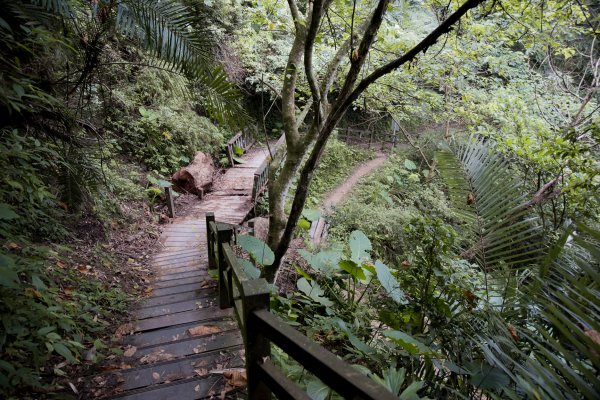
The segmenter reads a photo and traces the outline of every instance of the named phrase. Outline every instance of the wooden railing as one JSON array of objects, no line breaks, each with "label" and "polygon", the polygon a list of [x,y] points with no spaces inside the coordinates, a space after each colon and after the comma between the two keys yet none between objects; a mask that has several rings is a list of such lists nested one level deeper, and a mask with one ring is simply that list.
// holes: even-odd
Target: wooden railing
[{"label": "wooden railing", "polygon": [[268,181],[270,160],[269,158],[266,158],[257,169],[254,174],[254,178],[252,196],[252,200],[255,204],[259,195],[266,189]]},{"label": "wooden railing", "polygon": [[235,155],[235,148],[241,148],[244,152],[254,143],[254,139],[252,134],[249,130],[245,130],[239,132],[227,142],[227,154],[231,167],[235,167],[234,157]]},{"label": "wooden railing", "polygon": [[363,130],[351,128],[340,129],[338,136],[339,139],[349,144],[352,143],[364,143],[368,144],[368,148],[374,147],[379,143],[382,151],[389,145],[390,151],[394,149],[398,141],[398,137],[397,132],[386,132],[367,130]]},{"label": "wooden railing", "polygon": [[[254,174],[254,178],[252,194],[252,199],[253,203],[256,203],[257,197],[266,189],[268,181],[269,175],[269,169],[271,161],[272,161],[270,157],[267,157],[256,170]],[[273,156],[277,156],[278,151],[280,150],[285,142],[285,137],[286,136],[282,135],[271,149]],[[287,152],[283,152],[280,163],[281,165],[285,160]]]},{"label": "wooden railing", "polygon": [[206,217],[207,228],[209,268],[217,268],[219,279],[219,302],[221,308],[233,308],[244,339],[249,400],[268,400],[274,393],[278,399],[311,399],[295,382],[285,376],[281,370],[274,365],[270,358],[271,342],[293,358],[342,397],[350,399],[397,400],[390,392],[324,348],[291,327],[270,312],[270,292],[268,283],[264,278],[250,279],[238,262],[232,248],[234,234],[233,227],[215,221],[214,214],[208,213]]}]

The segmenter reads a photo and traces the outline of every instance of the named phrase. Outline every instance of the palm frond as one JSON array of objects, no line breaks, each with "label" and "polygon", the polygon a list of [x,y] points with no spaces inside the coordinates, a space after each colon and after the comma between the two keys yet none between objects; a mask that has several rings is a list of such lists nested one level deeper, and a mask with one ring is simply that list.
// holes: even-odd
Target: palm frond
[{"label": "palm frond", "polygon": [[67,16],[71,15],[73,10],[71,4],[66,0],[30,0],[30,3],[43,9],[54,14],[63,16]]},{"label": "palm frond", "polygon": [[[600,247],[597,241],[580,231],[572,229],[565,232],[561,253],[554,252],[546,273],[539,277],[534,289],[523,294],[528,314],[526,322],[518,327],[510,327],[500,315],[491,313],[491,317],[497,322],[494,335],[478,337],[487,361],[503,369],[512,379],[517,393],[533,398],[567,399],[576,398],[595,399],[600,390],[600,296],[598,285],[600,274],[599,261]],[[509,329],[514,329],[513,338],[508,334]]]},{"label": "palm frond", "polygon": [[210,43],[203,39],[207,33],[193,31],[192,24],[193,16],[188,8],[176,1],[170,0],[165,1],[153,0],[128,0],[117,3],[117,27],[124,35],[138,39],[143,43],[148,51],[156,58],[168,61],[178,69],[190,72],[197,70],[209,73],[210,69],[205,68],[211,63],[210,50]]},{"label": "palm frond", "polygon": [[242,127],[246,125],[249,119],[248,115],[242,104],[240,92],[232,84],[228,79],[225,72],[220,67],[213,71],[212,77],[202,76],[198,76],[198,91],[201,95],[208,114],[222,125],[236,127]]},{"label": "palm frond", "polygon": [[93,155],[98,151],[93,145],[82,140],[78,140],[74,143],[63,143],[60,153],[61,159],[61,166],[57,178],[60,192],[58,193],[61,200],[68,205],[71,210],[76,210],[85,202],[91,200],[92,194],[96,189],[101,180],[101,168],[99,162]]},{"label": "palm frond", "polygon": [[441,175],[448,188],[448,195],[459,217],[463,219],[468,233],[476,239],[476,244],[470,249],[464,249],[468,253],[473,253],[480,266],[487,272],[506,264],[513,270],[517,268],[537,263],[543,254],[540,242],[541,227],[536,216],[531,215],[527,195],[517,180],[510,175],[507,163],[500,155],[494,152],[492,146],[482,139],[471,138],[465,145],[455,150],[449,149],[438,151],[436,155]]},{"label": "palm frond", "polygon": [[210,35],[206,32],[200,32],[196,29],[192,29],[193,16],[188,8],[174,0],[161,1],[157,0],[127,0],[118,2],[116,20],[117,28],[126,36],[138,39],[153,56],[164,63],[161,67],[166,67],[184,73],[192,82],[196,82],[201,89],[206,108],[210,116],[222,124],[234,127],[239,127],[247,122],[248,116],[241,104],[241,96],[235,85],[229,81],[223,70],[212,61],[211,44],[206,38]]}]

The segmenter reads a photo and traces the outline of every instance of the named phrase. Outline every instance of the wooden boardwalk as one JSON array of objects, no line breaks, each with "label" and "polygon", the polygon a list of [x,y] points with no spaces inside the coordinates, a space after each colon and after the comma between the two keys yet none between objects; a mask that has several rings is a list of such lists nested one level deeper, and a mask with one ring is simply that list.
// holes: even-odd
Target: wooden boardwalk
[{"label": "wooden boardwalk", "polygon": [[217,220],[240,225],[254,206],[251,198],[254,172],[267,156],[268,152],[265,147],[257,147],[250,150],[243,158],[247,162],[228,170],[213,183],[213,191],[195,206],[189,216],[177,218],[163,229],[160,240],[161,247],[152,259],[155,278],[152,293],[135,312],[135,320],[130,329],[132,333],[124,338],[124,368],[110,373],[112,379],[106,380],[119,382],[117,392],[108,398],[121,399],[174,399],[181,400],[220,397],[225,385],[223,369],[243,368],[245,364],[243,341],[232,313],[232,309],[224,310],[219,309],[216,282],[207,275],[206,229],[205,214],[213,211]]}]

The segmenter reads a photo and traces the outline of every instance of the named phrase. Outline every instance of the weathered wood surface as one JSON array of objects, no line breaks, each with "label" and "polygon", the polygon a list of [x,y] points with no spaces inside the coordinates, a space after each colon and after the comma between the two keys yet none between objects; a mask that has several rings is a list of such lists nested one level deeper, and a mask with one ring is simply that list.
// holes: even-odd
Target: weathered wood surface
[{"label": "weathered wood surface", "polygon": [[[241,224],[253,207],[252,198],[253,173],[269,154],[266,148],[258,147],[250,150],[243,158],[246,162],[226,171],[213,185],[213,192],[206,194],[187,217],[175,217],[172,223],[164,227],[159,241],[161,248],[152,259],[155,277],[151,294],[133,313],[136,319],[131,326],[131,334],[124,337],[123,342],[125,350],[135,348],[135,352],[123,360],[124,369],[109,372],[102,377],[108,381],[119,382],[118,389],[108,398],[123,399],[175,399],[179,400],[220,397],[224,388],[223,369],[244,366],[243,342],[231,310],[221,310],[218,306],[218,295],[215,282],[207,275],[206,231],[205,214],[213,211],[219,221],[235,224]],[[211,329],[215,333],[194,335],[194,328],[202,327]]]}]

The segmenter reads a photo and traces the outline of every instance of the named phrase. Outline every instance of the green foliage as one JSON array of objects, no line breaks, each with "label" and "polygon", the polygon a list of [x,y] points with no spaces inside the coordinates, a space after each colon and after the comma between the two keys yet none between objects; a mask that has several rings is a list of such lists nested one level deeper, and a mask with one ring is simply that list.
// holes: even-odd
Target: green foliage
[{"label": "green foliage", "polygon": [[64,212],[59,206],[57,191],[52,188],[48,181],[64,163],[56,148],[43,146],[39,140],[22,136],[16,129],[12,131],[3,131],[0,137],[0,168],[3,172],[1,179],[0,200],[3,212],[0,221],[0,237],[7,237],[24,234],[33,237],[61,237],[65,232],[61,226],[53,222],[64,216]]},{"label": "green foliage", "polygon": [[[204,117],[199,116],[191,107],[190,103],[183,98],[171,95],[180,84],[187,84],[179,78],[172,78],[167,73],[146,67],[138,75],[139,82],[134,85],[124,85],[116,94],[116,105],[108,122],[112,134],[121,138],[118,145],[124,153],[129,154],[159,173],[167,175],[190,162],[198,151],[213,153],[219,148],[224,139],[223,132]],[[139,103],[146,106],[139,107]]]},{"label": "green foliage", "polygon": [[423,214],[453,219],[455,218],[453,210],[449,208],[442,191],[440,183],[436,180],[423,183],[410,179],[411,172],[404,167],[405,158],[401,155],[392,155],[382,167],[358,184],[348,199],[339,205],[331,218],[330,237],[336,240],[344,240],[352,231],[357,229],[363,231],[372,241],[376,254],[384,258],[391,258],[398,254],[402,254],[408,249],[405,237],[404,228],[410,220]]},{"label": "green foliage", "polygon": [[81,361],[81,352],[92,347],[95,351],[94,361],[101,359],[105,353],[105,346],[96,339],[97,333],[105,329],[115,312],[125,312],[127,308],[126,296],[119,289],[105,286],[96,279],[82,279],[77,269],[67,267],[56,250],[23,242],[12,250],[0,249],[0,262],[2,266],[0,277],[0,311],[3,334],[0,338],[0,353],[2,357],[0,364],[0,394],[9,397],[21,393],[25,388],[52,389],[47,380],[40,380],[40,371],[49,376],[60,377],[66,374],[58,362],[49,364],[49,359],[64,359],[75,365]]}]

